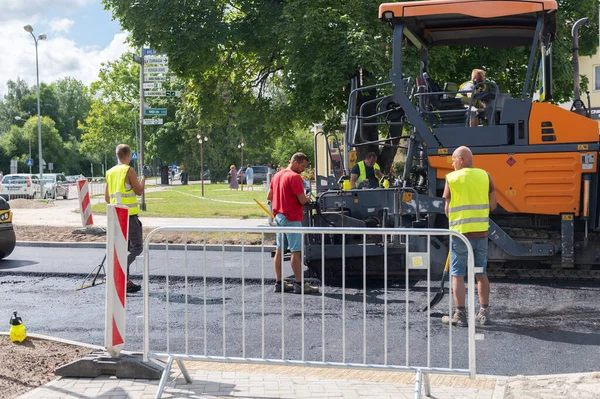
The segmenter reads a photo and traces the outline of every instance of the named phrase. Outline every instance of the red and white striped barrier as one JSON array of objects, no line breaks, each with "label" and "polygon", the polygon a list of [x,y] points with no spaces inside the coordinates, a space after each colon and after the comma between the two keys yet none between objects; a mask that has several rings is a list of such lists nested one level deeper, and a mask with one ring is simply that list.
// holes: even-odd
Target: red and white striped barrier
[{"label": "red and white striped barrier", "polygon": [[80,211],[82,219],[82,223],[83,227],[88,227],[93,226],[93,219],[92,215],[90,198],[88,181],[85,179],[77,180],[78,195],[80,207]]},{"label": "red and white striped barrier", "polygon": [[127,265],[129,216],[129,210],[126,206],[109,204],[107,208],[107,252],[106,291],[105,334],[105,345],[106,349],[112,357],[118,357],[125,344],[126,326],[126,299]]}]

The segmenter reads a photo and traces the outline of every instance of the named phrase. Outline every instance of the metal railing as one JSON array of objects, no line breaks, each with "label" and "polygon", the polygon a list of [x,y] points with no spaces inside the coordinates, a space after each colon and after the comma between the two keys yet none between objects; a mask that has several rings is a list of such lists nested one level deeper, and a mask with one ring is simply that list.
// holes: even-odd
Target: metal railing
[{"label": "metal railing", "polygon": [[[423,387],[429,396],[429,373],[465,375],[475,379],[476,369],[475,346],[475,271],[472,247],[466,238],[458,233],[443,229],[293,228],[160,227],[149,233],[144,244],[143,306],[144,310],[143,358],[166,359],[166,366],[155,397],[160,398],[166,386],[173,362],[177,363],[186,381],[193,382],[183,361],[208,361],[383,370],[416,372],[415,397],[419,399]],[[265,249],[267,240],[280,233],[298,233],[303,235],[302,260],[309,241],[307,235],[320,236],[323,244],[326,236],[340,235],[342,244],[342,288],[327,287],[327,277],[321,278],[319,295],[272,293],[272,288],[264,284],[274,278],[266,278],[265,267],[271,264],[269,275],[273,276],[271,258]],[[465,334],[453,333],[453,328],[448,328],[447,339],[433,340],[444,328],[432,327],[431,306],[425,314],[418,310],[431,301],[432,253],[433,237],[463,240],[468,250],[468,283],[467,287],[468,327]],[[164,234],[166,241],[160,266],[164,271],[164,292],[150,292],[150,269],[155,279],[158,273],[149,251],[151,239],[158,234]],[[379,280],[383,288],[367,289],[368,272],[367,249],[372,244],[383,248],[383,274]],[[350,261],[362,263],[362,286],[347,287],[345,270]],[[354,240],[362,236],[362,257],[346,260],[346,238]],[[404,287],[392,286],[396,281],[388,280],[388,269],[399,262],[405,267]],[[237,234],[241,236],[241,258],[226,250],[225,235]],[[184,251],[182,264],[173,265],[169,252],[178,238],[183,244],[174,247]],[[325,244],[321,249],[321,276],[326,276],[328,250]],[[192,246],[187,244],[189,234],[201,234],[203,244]],[[159,295],[165,304],[150,310],[150,298]],[[183,268],[182,278],[174,279],[169,274],[174,267]],[[468,348],[467,358],[453,346],[457,341]],[[210,235],[213,241],[220,239],[220,251],[215,252],[215,246],[206,244]],[[452,315],[452,285],[449,283],[448,314]],[[259,237],[259,247],[247,245],[248,238]],[[415,272],[426,283],[425,289],[414,282]],[[320,334],[305,330],[307,323],[317,330],[320,321]],[[362,320],[358,321],[358,308],[355,303],[362,302]],[[341,327],[332,334],[326,334],[326,330],[341,323]],[[376,243],[372,243],[366,238],[375,236],[383,238]],[[280,306],[271,304],[266,312],[266,302],[280,302]],[[398,245],[404,250],[404,256],[398,256]],[[221,305],[220,313],[208,308]],[[283,273],[287,269],[281,252]],[[383,301],[372,298],[383,294]],[[290,314],[291,308],[300,306],[298,310]],[[396,255],[388,259],[388,250]],[[299,318],[299,328],[285,326],[290,324],[297,326]],[[421,246],[411,245],[420,240]],[[153,341],[151,348],[151,324]]]}]

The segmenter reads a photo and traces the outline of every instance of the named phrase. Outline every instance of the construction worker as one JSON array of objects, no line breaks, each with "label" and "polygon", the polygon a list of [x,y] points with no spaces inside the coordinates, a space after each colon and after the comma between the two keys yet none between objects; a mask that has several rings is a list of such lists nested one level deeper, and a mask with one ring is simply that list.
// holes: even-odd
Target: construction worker
[{"label": "construction worker", "polygon": [[[302,222],[304,218],[304,205],[309,202],[309,195],[306,193],[301,173],[305,171],[309,161],[305,154],[298,152],[293,155],[287,168],[277,173],[271,180],[267,200],[271,201],[276,227],[302,227]],[[274,266],[276,281],[274,288],[274,292],[294,292],[298,294],[314,294],[319,292],[318,287],[312,286],[307,282],[302,286],[302,245],[303,235],[299,233],[277,233],[277,246],[274,258]],[[282,254],[287,248],[290,252],[290,262],[295,279],[293,285],[282,279]]]},{"label": "construction worker", "polygon": [[127,283],[126,288],[128,293],[133,293],[140,290],[141,286],[132,282],[129,278],[129,273],[130,265],[143,250],[143,242],[142,225],[138,217],[139,210],[136,195],[142,195],[145,185],[146,178],[150,175],[150,170],[144,165],[141,181],[139,181],[135,170],[128,165],[131,161],[131,150],[129,146],[125,144],[121,144],[117,146],[116,153],[119,163],[115,166],[106,172],[106,180],[105,199],[106,203],[124,205],[129,208],[128,259],[127,257]]},{"label": "construction worker", "polygon": [[[446,201],[445,206],[445,211],[449,221],[449,229],[463,234],[469,241],[473,249],[475,267],[482,267],[484,272],[476,275],[480,306],[476,319],[481,326],[489,323],[489,302],[490,286],[486,272],[488,247],[489,212],[495,209],[497,204],[494,186],[491,176],[484,170],[473,167],[473,157],[469,148],[462,146],[456,149],[452,155],[452,163],[455,170],[447,175],[443,197]],[[452,318],[445,316],[441,319],[444,324],[450,324],[467,327],[467,320],[465,302],[465,288],[464,277],[467,273],[467,247],[460,239],[454,238],[452,242],[451,255],[451,264],[452,286],[456,310]]]},{"label": "construction worker", "polygon": [[363,161],[358,162],[352,169],[350,173],[350,183],[352,189],[357,188],[357,183],[360,187],[361,183],[365,184],[367,188],[377,188],[379,185],[379,181],[383,176],[377,163],[377,155],[373,152],[369,152]]},{"label": "construction worker", "polygon": [[[477,93],[485,89],[484,85],[480,84],[486,81],[486,74],[484,70],[478,69],[472,69],[471,80],[463,83],[459,86],[459,91],[460,91],[465,93],[458,93],[456,97],[462,97],[465,104],[468,105],[471,103],[470,99],[474,93]],[[479,120],[478,113],[479,109],[485,107],[484,103],[480,101],[473,101],[470,110],[470,126],[475,127],[479,125]]]}]

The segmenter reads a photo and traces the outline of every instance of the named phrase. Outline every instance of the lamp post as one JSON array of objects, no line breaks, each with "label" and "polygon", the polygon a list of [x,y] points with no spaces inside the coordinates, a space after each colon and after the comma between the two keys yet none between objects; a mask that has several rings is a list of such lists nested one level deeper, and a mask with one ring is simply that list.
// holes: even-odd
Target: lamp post
[{"label": "lamp post", "polygon": [[203,163],[203,142],[208,141],[208,137],[205,136],[200,133],[196,136],[199,142],[200,146],[200,153],[201,173],[201,189],[202,195],[204,198],[204,184]]},{"label": "lamp post", "polygon": [[38,51],[38,42],[47,38],[45,34],[41,34],[36,37],[33,33],[33,29],[31,25],[24,26],[24,30],[30,33],[33,38],[35,43],[36,63],[37,92],[37,105],[38,127],[38,149],[39,153],[40,185],[40,196],[44,199],[44,189],[43,170],[42,147],[41,128],[40,105],[40,91],[39,74]]},{"label": "lamp post", "polygon": [[[28,164],[31,159],[31,130],[29,133],[29,149]],[[15,116],[15,120],[19,120],[20,121],[25,120],[20,116]],[[29,174],[32,174],[32,165],[30,162],[29,167]]]},{"label": "lamp post", "polygon": [[[240,172],[243,167],[243,150],[244,144],[243,139],[238,145],[238,147],[241,151],[241,155]],[[240,178],[241,190],[242,192],[243,190],[243,178]]]}]

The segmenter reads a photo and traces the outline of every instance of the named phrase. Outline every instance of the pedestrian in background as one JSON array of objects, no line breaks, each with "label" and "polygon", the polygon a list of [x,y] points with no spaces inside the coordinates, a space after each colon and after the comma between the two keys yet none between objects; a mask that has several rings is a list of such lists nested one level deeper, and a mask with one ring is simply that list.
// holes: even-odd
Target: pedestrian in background
[{"label": "pedestrian in background", "polygon": [[[294,153],[287,168],[275,174],[271,182],[267,198],[271,202],[276,226],[281,227],[301,227],[304,216],[304,206],[309,200],[304,188],[303,180],[300,174],[305,170],[309,161],[307,156],[302,153]],[[302,233],[278,233],[277,238],[277,246],[274,258],[274,266],[276,277],[274,292],[290,292],[310,294],[319,292],[318,287],[314,287],[306,283],[302,286],[302,261],[301,257],[302,241]],[[292,285],[282,279],[282,251],[289,249],[291,257],[290,261],[296,282]]]},{"label": "pedestrian in background", "polygon": [[143,239],[142,224],[138,218],[139,210],[136,195],[142,195],[145,185],[146,178],[151,175],[148,167],[144,166],[143,171],[143,175],[140,182],[134,169],[129,165],[131,161],[131,150],[129,146],[125,144],[121,144],[117,146],[116,153],[119,163],[115,166],[106,172],[106,180],[105,199],[106,203],[123,205],[129,208],[128,256],[127,261],[127,283],[126,288],[128,293],[133,293],[140,290],[141,286],[132,282],[129,278],[130,266],[136,258],[143,250]]},{"label": "pedestrian in background", "polygon": [[229,186],[231,190],[238,190],[239,187],[238,182],[238,173],[236,168],[235,165],[231,165],[228,174],[228,178]]},{"label": "pedestrian in background", "polygon": [[248,189],[253,190],[253,172],[254,172],[251,166],[251,164],[248,164],[245,172],[246,176],[246,182]]},{"label": "pedestrian in background", "polygon": [[1,182],[4,176],[3,173],[3,171],[0,171],[0,182]]},{"label": "pedestrian in background", "polygon": [[[494,210],[497,205],[495,190],[492,178],[486,171],[474,167],[472,151],[467,147],[461,146],[452,153],[452,163],[455,170],[447,175],[443,197],[446,201],[445,212],[449,221],[449,229],[463,234],[469,241],[473,249],[475,267],[483,268],[483,272],[476,274],[477,285],[480,305],[480,309],[475,318],[481,326],[489,323],[489,305],[490,285],[486,273],[488,249],[489,212]],[[441,319],[443,323],[456,325],[464,327],[468,326],[465,303],[465,288],[464,277],[467,272],[467,246],[459,239],[452,239],[451,258],[451,264],[452,286],[456,310],[452,318],[445,316]]]}]

